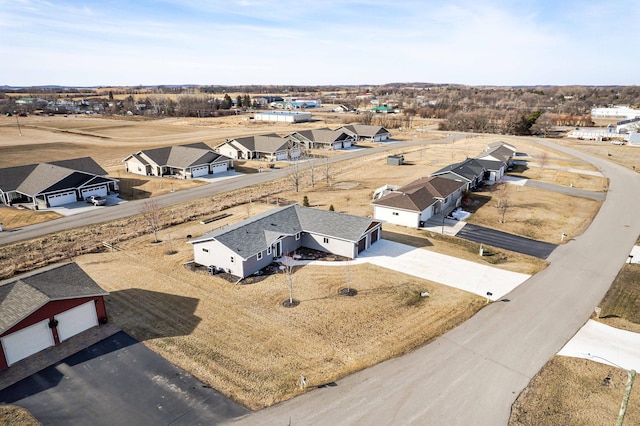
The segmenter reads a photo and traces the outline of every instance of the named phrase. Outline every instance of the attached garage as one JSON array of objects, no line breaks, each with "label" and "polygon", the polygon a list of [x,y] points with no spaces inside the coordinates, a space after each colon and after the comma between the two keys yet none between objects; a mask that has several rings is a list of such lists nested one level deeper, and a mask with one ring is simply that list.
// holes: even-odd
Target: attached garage
[{"label": "attached garage", "polygon": [[88,197],[93,195],[96,196],[101,196],[106,197],[108,194],[108,190],[106,185],[96,187],[83,189],[81,190],[82,198],[83,200],[88,198]]},{"label": "attached garage", "polygon": [[212,165],[212,172],[213,174],[218,173],[222,173],[227,171],[228,169],[228,164],[226,163],[222,163],[220,164],[216,164]]},{"label": "attached garage", "polygon": [[204,176],[209,174],[209,167],[207,166],[199,166],[195,167],[191,167],[191,173],[192,177],[197,177]]},{"label": "attached garage", "polygon": [[68,191],[62,193],[50,195],[47,196],[47,200],[50,207],[53,207],[71,203],[77,202],[76,191]]},{"label": "attached garage", "polygon": [[81,305],[63,312],[53,317],[58,322],[57,326],[58,336],[60,341],[63,341],[81,332],[98,325],[98,318],[94,301],[90,301]]},{"label": "attached garage", "polygon": [[358,242],[358,254],[366,250],[366,236],[363,236]]},{"label": "attached garage", "polygon": [[47,267],[40,270],[18,276],[9,281],[0,282],[0,371],[19,361],[72,337],[83,331],[107,321],[107,315],[104,298],[108,293],[102,290],[75,262]]},{"label": "attached garage", "polygon": [[40,351],[52,346],[55,344],[53,334],[49,324],[49,318],[39,322],[3,337],[1,341],[7,364],[9,366]]}]

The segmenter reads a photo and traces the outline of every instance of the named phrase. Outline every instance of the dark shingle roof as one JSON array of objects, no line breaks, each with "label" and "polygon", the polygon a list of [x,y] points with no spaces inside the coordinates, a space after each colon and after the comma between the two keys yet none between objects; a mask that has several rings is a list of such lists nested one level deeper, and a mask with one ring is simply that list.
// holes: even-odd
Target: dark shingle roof
[{"label": "dark shingle roof", "polygon": [[344,140],[350,137],[346,133],[340,130],[333,130],[326,128],[318,129],[303,130],[296,132],[304,138],[310,141],[317,143],[331,143]]},{"label": "dark shingle roof", "polygon": [[297,205],[291,205],[257,215],[227,227],[220,228],[191,241],[191,244],[215,239],[245,259],[261,251],[265,250],[278,238],[284,235],[294,235],[299,232],[309,232],[350,241],[357,242],[366,231],[374,220],[357,216],[304,207]]},{"label": "dark shingle roof", "polygon": [[379,126],[368,125],[358,124],[354,124],[352,125],[346,125],[337,130],[345,129],[360,136],[367,137],[372,137],[379,134],[390,133],[386,128]]},{"label": "dark shingle roof", "polygon": [[[0,169],[0,189],[5,192],[12,191],[17,191],[29,195],[34,195],[45,191],[50,187],[55,184],[70,176],[75,175],[71,180],[76,180],[81,183],[85,180],[89,179],[95,175],[102,176],[106,176],[107,172],[98,165],[94,160],[89,157],[83,157],[81,158],[57,161],[14,167]],[[81,179],[78,173],[86,177]]]},{"label": "dark shingle roof", "polygon": [[0,335],[50,301],[107,295],[109,293],[100,288],[75,262],[46,268],[5,281],[0,284]]},{"label": "dark shingle roof", "polygon": [[452,172],[461,176],[469,180],[472,180],[478,176],[482,176],[485,169],[482,164],[480,164],[478,160],[471,158],[455,164],[449,165],[433,173],[432,172],[432,176],[449,172]]},{"label": "dark shingle roof", "polygon": [[280,151],[287,150],[289,142],[284,138],[276,134],[269,134],[265,135],[261,135],[238,138],[232,139],[226,142],[233,144],[234,142],[242,146],[247,150],[252,151],[271,154]]}]

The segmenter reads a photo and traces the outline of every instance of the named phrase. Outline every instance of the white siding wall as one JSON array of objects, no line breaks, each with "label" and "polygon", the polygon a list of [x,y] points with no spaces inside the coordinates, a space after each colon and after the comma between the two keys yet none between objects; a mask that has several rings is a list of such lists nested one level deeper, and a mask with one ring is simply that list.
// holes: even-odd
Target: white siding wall
[{"label": "white siding wall", "polygon": [[404,210],[400,210],[389,207],[374,205],[374,218],[378,220],[382,220],[389,223],[401,225],[416,228],[419,226],[420,217],[420,213],[416,212],[411,212]]},{"label": "white siding wall", "polygon": [[218,148],[218,152],[221,154],[231,158],[237,158],[237,150],[232,147],[228,145],[223,145]]},{"label": "white siding wall", "polygon": [[[242,260],[239,255],[236,254],[223,245],[215,241],[205,241],[207,242],[195,243],[193,244],[194,252],[194,261],[199,264],[209,266],[214,265],[219,268],[230,270],[233,275],[239,276],[243,276]],[[230,261],[233,256],[234,262]],[[209,250],[206,252],[202,249]]]},{"label": "white siding wall", "polygon": [[131,158],[125,162],[126,166],[126,169],[131,173],[143,175],[146,175],[146,166],[134,158]]},{"label": "white siding wall", "polygon": [[354,258],[357,254],[357,248],[353,242],[346,241],[330,237],[327,237],[329,242],[325,242],[323,236],[311,234],[304,234],[303,237],[302,245],[309,248],[323,251],[347,257]]}]

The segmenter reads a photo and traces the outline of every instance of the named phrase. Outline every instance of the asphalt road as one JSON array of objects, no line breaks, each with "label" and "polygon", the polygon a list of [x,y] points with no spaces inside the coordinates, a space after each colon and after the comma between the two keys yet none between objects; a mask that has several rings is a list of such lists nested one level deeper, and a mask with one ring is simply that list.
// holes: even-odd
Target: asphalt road
[{"label": "asphalt road", "polygon": [[535,240],[484,227],[467,223],[461,230],[456,233],[456,237],[458,237],[472,241],[487,244],[492,246],[509,250],[514,252],[521,253],[543,259],[547,258],[557,246],[549,243]]},{"label": "asphalt road", "polygon": [[192,376],[176,367],[122,331],[96,344],[1,391],[0,402],[20,405],[27,409],[43,424],[58,426],[89,424],[95,426],[106,425],[208,425],[217,424],[246,414],[248,410],[200,382]]},{"label": "asphalt road", "polygon": [[598,201],[604,201],[606,197],[606,192],[599,192],[586,190],[558,185],[550,183],[544,182],[528,179],[524,186],[532,187],[544,190],[560,193],[567,195],[591,199]]},{"label": "asphalt road", "polygon": [[[106,222],[139,214],[145,200],[143,199],[95,210],[80,214],[61,218],[51,221],[32,225],[16,230],[0,232],[0,245],[39,237],[44,235],[77,227]],[[207,185],[166,194],[153,198],[161,208],[186,202],[193,200],[231,191],[285,177],[288,173],[286,169],[277,169],[262,173],[249,174]],[[410,146],[431,144],[448,143],[461,137],[455,134],[441,139],[422,142],[390,142],[378,147],[357,150],[332,158],[331,163],[356,160],[361,157],[389,150]],[[304,169],[305,163],[300,166]]]},{"label": "asphalt road", "polygon": [[[531,379],[553,355],[557,353],[587,320],[610,286],[640,233],[640,197],[631,197],[640,185],[640,175],[608,161],[532,137],[533,141],[576,156],[594,164],[610,179],[609,193],[599,212],[586,232],[557,248],[549,257],[550,265],[506,296],[503,302],[492,303],[469,320],[427,345],[405,356],[387,361],[337,381],[336,386],[315,389],[299,397],[242,418],[238,424],[342,425],[366,424],[387,425],[409,424],[430,425],[507,425],[512,404]],[[308,383],[314,383],[314,377],[307,377]],[[613,424],[615,419],[603,422]]]}]

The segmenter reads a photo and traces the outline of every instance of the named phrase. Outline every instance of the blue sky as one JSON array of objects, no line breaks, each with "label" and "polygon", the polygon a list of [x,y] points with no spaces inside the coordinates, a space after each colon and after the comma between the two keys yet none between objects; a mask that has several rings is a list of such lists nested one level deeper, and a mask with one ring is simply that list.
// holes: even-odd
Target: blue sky
[{"label": "blue sky", "polygon": [[536,85],[541,84],[639,85],[640,56],[635,46],[640,39],[640,0],[509,1],[505,0],[363,0],[349,1],[327,0],[164,0],[98,1],[42,0],[0,0],[0,85],[37,85],[52,84],[87,86],[102,85],[207,84],[280,84],[303,85],[334,84],[377,84],[396,82],[456,83],[474,85]]}]

